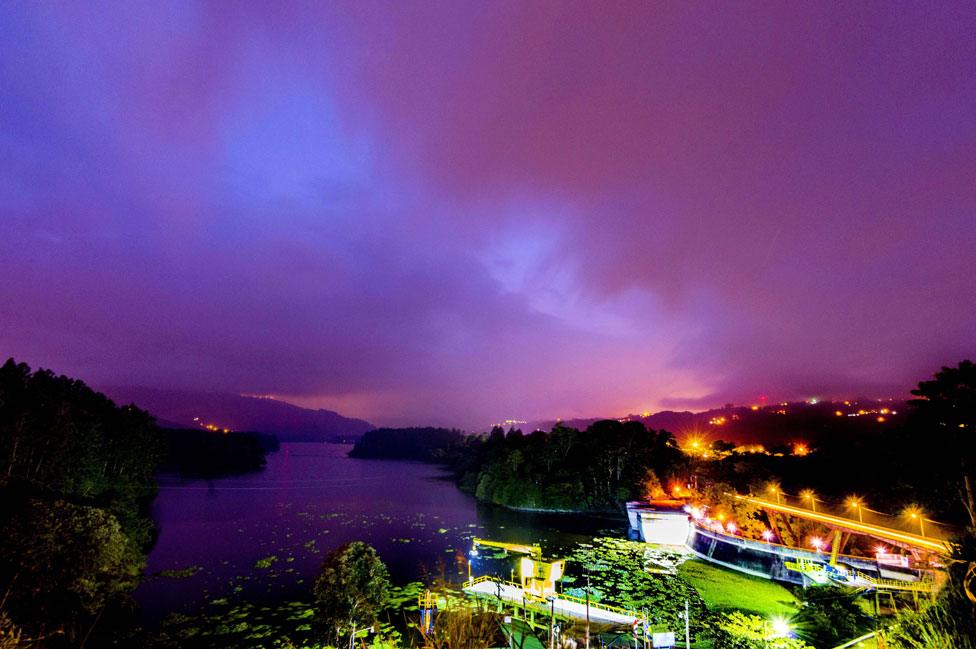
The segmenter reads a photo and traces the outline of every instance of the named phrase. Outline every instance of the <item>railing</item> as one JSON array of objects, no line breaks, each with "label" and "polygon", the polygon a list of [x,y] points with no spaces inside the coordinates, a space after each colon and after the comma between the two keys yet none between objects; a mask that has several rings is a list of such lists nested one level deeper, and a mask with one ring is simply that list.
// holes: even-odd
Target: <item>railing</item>
[{"label": "railing", "polygon": [[897,590],[923,592],[929,593],[938,590],[940,585],[936,580],[904,581],[873,577],[857,571],[853,571],[852,576],[866,582],[873,588],[881,590]]},{"label": "railing", "polygon": [[628,616],[639,617],[639,616],[635,611],[599,602],[595,602],[591,600],[589,602],[584,598],[563,594],[558,598],[581,604],[587,605],[591,608],[596,608]]},{"label": "railing", "polygon": [[[639,617],[635,611],[612,605],[592,601],[588,601],[584,598],[563,594],[557,594],[556,599],[563,600],[584,605],[588,604],[591,608],[619,614],[632,617]],[[506,580],[497,579],[489,575],[482,575],[467,582],[466,588],[485,582],[511,586],[522,591],[522,594],[526,601],[530,601],[537,604],[544,604],[548,606],[548,600],[537,595],[525,592],[520,584]]]}]

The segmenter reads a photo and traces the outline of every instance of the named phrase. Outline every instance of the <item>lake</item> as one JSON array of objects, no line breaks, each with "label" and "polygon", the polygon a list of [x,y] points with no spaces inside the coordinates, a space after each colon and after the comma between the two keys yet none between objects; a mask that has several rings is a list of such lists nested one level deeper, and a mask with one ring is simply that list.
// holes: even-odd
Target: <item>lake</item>
[{"label": "lake", "polygon": [[400,584],[438,574],[457,581],[466,575],[464,560],[474,535],[521,543],[539,543],[552,554],[597,535],[626,536],[626,518],[517,512],[480,503],[457,488],[437,465],[383,460],[361,460],[346,458],[350,445],[303,443],[284,443],[279,452],[269,454],[266,469],[251,474],[207,480],[182,480],[177,476],[159,475],[160,490],[151,510],[160,535],[148,558],[147,574],[198,567],[190,578],[151,577],[135,593],[149,620],[157,620],[171,612],[191,611],[214,599],[230,596],[270,602],[308,593],[326,552],[344,543],[358,539],[375,546],[390,570],[392,582]]}]

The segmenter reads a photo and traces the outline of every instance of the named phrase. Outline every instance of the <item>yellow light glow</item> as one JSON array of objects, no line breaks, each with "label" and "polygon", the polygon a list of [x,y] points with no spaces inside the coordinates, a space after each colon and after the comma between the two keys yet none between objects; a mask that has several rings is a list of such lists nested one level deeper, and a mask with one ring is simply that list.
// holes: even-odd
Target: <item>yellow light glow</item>
[{"label": "yellow light glow", "polygon": [[737,495],[736,498],[759,505],[765,508],[794,515],[811,520],[895,541],[899,541],[909,545],[945,554],[948,550],[945,542],[911,533],[906,533],[880,526],[822,513],[765,500],[746,496]]}]

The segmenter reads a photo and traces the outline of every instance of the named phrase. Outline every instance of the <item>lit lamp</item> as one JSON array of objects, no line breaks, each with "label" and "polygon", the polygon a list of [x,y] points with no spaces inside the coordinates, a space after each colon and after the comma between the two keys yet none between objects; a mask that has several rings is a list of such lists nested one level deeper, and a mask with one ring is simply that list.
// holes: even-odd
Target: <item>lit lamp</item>
[{"label": "lit lamp", "polygon": [[800,495],[802,499],[809,502],[813,512],[816,512],[816,502],[815,493],[810,488],[805,490],[801,491]]},{"label": "lit lamp", "polygon": [[912,505],[905,509],[906,515],[913,520],[918,520],[920,531],[920,535],[924,537],[925,536],[924,527],[924,513],[918,506]]},{"label": "lit lamp", "polygon": [[780,502],[780,492],[781,494],[780,486],[776,483],[770,483],[768,486],[768,491],[775,496],[777,504],[781,503]]},{"label": "lit lamp", "polygon": [[856,510],[858,515],[858,519],[860,523],[863,523],[863,503],[859,497],[853,496],[848,500],[848,506]]},{"label": "lit lamp", "polygon": [[777,617],[770,620],[770,629],[771,633],[769,635],[770,638],[781,638],[788,637],[791,632],[791,627],[785,618]]}]

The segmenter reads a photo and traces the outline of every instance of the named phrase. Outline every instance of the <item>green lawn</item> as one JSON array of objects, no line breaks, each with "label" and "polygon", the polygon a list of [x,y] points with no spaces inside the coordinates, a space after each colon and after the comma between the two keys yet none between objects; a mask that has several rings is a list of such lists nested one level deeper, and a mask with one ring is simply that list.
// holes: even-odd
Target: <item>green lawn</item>
[{"label": "green lawn", "polygon": [[678,566],[678,575],[699,592],[709,609],[713,611],[735,610],[767,616],[780,615],[790,615],[796,611],[796,599],[788,589],[778,583],[716,566],[693,558]]}]

